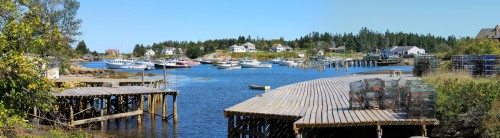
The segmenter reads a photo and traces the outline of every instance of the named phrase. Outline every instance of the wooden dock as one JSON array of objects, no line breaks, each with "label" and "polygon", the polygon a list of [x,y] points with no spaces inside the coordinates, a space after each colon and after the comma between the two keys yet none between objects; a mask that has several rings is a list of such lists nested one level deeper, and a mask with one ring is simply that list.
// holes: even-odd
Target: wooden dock
[{"label": "wooden dock", "polygon": [[[122,86],[118,87],[87,87],[63,90],[62,92],[52,93],[56,98],[56,103],[59,107],[58,111],[67,118],[67,126],[75,126],[97,122],[101,122],[101,126],[103,126],[105,121],[112,119],[124,118],[128,120],[128,117],[137,116],[138,124],[141,124],[144,112],[148,112],[154,116],[161,116],[164,120],[173,119],[174,123],[177,123],[177,96],[180,91],[174,90],[160,90],[156,88],[137,86]],[[167,112],[168,104],[167,100],[169,95],[173,97],[173,113],[169,114]],[[161,103],[162,110],[162,114],[160,115],[155,114],[155,104]],[[144,104],[148,104],[145,110],[144,108]],[[148,102],[144,103],[146,97]]]},{"label": "wooden dock", "polygon": [[84,87],[103,87],[104,83],[110,83],[115,82],[119,84],[119,86],[144,86],[156,88],[160,88],[161,84],[164,83],[162,79],[142,79],[144,78],[138,79],[104,79],[89,77],[63,77],[55,81],[58,87],[59,86],[63,83],[69,83],[74,82],[83,83]]},{"label": "wooden dock", "polygon": [[[422,131],[426,132],[425,125],[434,125],[438,124],[438,120],[434,119],[407,119],[406,113],[389,110],[353,110],[349,109],[349,98],[348,94],[350,82],[361,80],[367,78],[380,78],[386,80],[399,78],[391,77],[388,75],[368,75],[330,78],[326,78],[297,83],[281,87],[266,93],[262,94],[238,104],[224,110],[224,114],[228,119],[228,137],[252,136],[267,137],[279,137],[302,136],[303,130],[317,129],[321,128],[323,129],[343,127],[368,126],[376,126],[382,136],[381,126],[404,125],[422,126]],[[384,133],[392,133],[386,131]]]}]

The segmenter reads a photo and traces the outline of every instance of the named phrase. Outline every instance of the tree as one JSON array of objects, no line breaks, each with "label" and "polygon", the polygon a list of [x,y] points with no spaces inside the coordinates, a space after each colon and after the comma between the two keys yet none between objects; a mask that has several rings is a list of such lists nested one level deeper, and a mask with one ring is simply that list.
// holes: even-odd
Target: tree
[{"label": "tree", "polygon": [[202,55],[201,51],[199,47],[191,46],[186,49],[186,53],[185,53],[187,57],[192,58],[190,59],[195,59],[201,56]]},{"label": "tree", "polygon": [[[36,107],[44,111],[48,111],[49,105],[53,100],[52,94],[54,85],[54,82],[43,76],[46,70],[45,66],[48,62],[43,59],[46,55],[45,51],[38,51],[33,49],[40,49],[63,50],[60,41],[62,37],[62,33],[58,29],[56,24],[50,24],[42,18],[43,15],[40,8],[29,1],[7,1],[3,0],[0,3],[0,13],[3,13],[0,17],[0,69],[0,92],[0,129],[23,125],[23,120],[27,115],[26,111],[31,108]],[[40,55],[40,57],[36,56],[29,56],[24,54],[26,51]]]},{"label": "tree", "polygon": [[77,45],[76,49],[75,47],[75,52],[78,54],[83,55],[89,53],[90,53],[90,51],[87,47],[84,41],[82,39]]}]

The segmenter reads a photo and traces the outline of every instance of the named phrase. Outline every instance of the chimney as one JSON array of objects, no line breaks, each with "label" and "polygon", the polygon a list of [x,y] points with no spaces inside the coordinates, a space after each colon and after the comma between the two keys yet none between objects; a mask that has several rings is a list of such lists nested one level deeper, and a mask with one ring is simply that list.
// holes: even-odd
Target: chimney
[{"label": "chimney", "polygon": [[495,37],[497,37],[499,33],[500,29],[500,26],[498,25],[496,25],[495,30]]}]

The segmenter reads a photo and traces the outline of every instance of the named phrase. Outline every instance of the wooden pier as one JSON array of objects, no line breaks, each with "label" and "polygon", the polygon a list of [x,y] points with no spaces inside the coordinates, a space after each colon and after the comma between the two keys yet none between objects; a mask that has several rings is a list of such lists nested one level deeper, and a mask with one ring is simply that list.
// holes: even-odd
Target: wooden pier
[{"label": "wooden pier", "polygon": [[[74,126],[93,123],[96,122],[101,122],[101,128],[104,124],[104,121],[115,119],[124,118],[128,120],[128,117],[137,116],[138,124],[141,124],[144,112],[147,112],[154,116],[160,116],[165,120],[173,119],[175,125],[177,122],[177,98],[179,91],[175,90],[160,90],[156,88],[137,86],[123,86],[119,87],[87,87],[71,89],[67,89],[61,92],[53,93],[56,98],[56,103],[59,107],[58,111],[67,118],[67,126]],[[172,105],[173,109],[171,114],[167,113],[168,104],[167,100],[168,96],[172,96],[173,101]],[[155,105],[160,103],[162,108],[162,114],[160,115],[155,113]],[[144,109],[145,105],[143,104],[147,104],[146,109]]]},{"label": "wooden pier", "polygon": [[[388,75],[369,75],[329,78],[320,79],[297,83],[281,87],[266,93],[262,94],[238,104],[224,110],[224,114],[228,119],[228,137],[244,137],[248,136],[253,137],[311,137],[320,136],[347,137],[360,136],[360,133],[374,133],[367,136],[382,136],[382,129],[387,128],[383,135],[399,137],[398,133],[404,133],[397,131],[393,132],[389,131],[396,126],[395,129],[405,128],[409,135],[413,135],[418,134],[424,136],[427,134],[426,125],[435,125],[439,123],[437,119],[408,119],[405,113],[392,110],[353,110],[349,109],[349,83],[367,78],[380,78],[386,80],[399,78],[391,77]],[[366,137],[364,134],[360,137]]]},{"label": "wooden pier", "polygon": [[63,77],[57,80],[56,79],[56,83],[59,87],[62,83],[67,83],[76,82],[81,83],[85,86],[82,87],[102,87],[107,83],[111,83],[116,82],[120,86],[144,86],[156,88],[160,88],[163,82],[164,83],[162,79],[143,79],[145,78],[137,79],[101,79],[89,77]]}]

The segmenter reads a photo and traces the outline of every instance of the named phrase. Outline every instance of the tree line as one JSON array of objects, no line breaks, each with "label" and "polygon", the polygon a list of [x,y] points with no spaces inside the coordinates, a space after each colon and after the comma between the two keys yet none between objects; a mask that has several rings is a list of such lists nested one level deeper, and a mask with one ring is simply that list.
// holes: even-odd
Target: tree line
[{"label": "tree line", "polygon": [[163,42],[155,43],[145,46],[138,44],[134,47],[133,54],[135,56],[143,56],[146,49],[152,49],[157,53],[161,53],[161,50],[166,47],[172,47],[185,49],[188,57],[194,58],[199,57],[204,54],[212,53],[216,50],[226,50],[234,44],[239,45],[249,42],[254,43],[259,51],[268,51],[273,45],[280,44],[289,46],[295,49],[307,49],[305,50],[321,48],[326,49],[331,47],[334,42],[338,46],[345,46],[347,51],[360,52],[369,52],[395,46],[416,46],[420,48],[424,48],[427,52],[435,53],[446,52],[458,46],[458,42],[462,39],[472,39],[470,38],[458,38],[452,35],[447,37],[437,36],[429,34],[424,34],[397,32],[391,32],[388,30],[384,33],[377,32],[364,27],[356,34],[351,33],[335,34],[326,32],[322,33],[316,32],[312,32],[302,37],[291,40],[286,40],[282,37],[276,39],[254,38],[249,35],[247,37],[243,36],[239,36],[235,38],[216,39],[203,41],[178,41],[168,40]]}]

